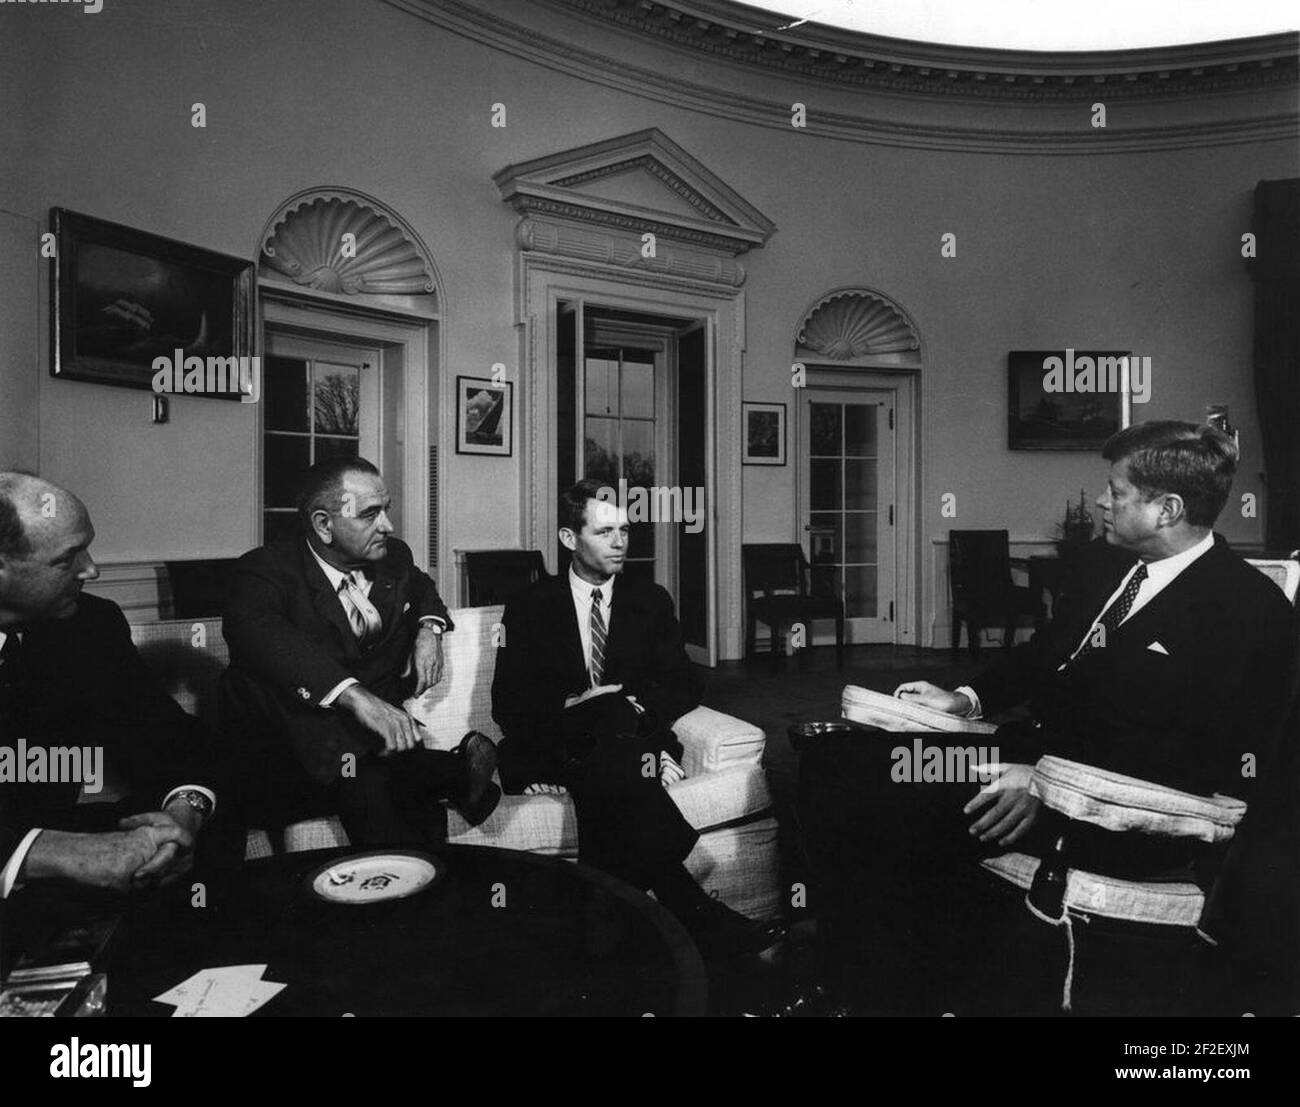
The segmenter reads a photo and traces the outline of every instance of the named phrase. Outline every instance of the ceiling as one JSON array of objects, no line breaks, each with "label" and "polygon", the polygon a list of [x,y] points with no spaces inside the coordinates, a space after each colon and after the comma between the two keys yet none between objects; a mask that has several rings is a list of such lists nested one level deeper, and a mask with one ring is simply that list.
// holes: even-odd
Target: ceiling
[{"label": "ceiling", "polygon": [[1004,49],[1067,51],[1130,49],[1206,42],[1291,31],[1300,28],[1300,6],[1293,0],[1101,0],[915,0],[746,0],[747,6],[772,11],[772,30],[816,23],[876,35],[926,42]]}]

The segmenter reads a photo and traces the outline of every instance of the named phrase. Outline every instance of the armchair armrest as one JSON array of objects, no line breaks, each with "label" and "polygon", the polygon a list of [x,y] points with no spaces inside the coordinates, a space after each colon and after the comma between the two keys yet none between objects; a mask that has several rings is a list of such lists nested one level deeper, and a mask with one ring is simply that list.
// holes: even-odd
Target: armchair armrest
[{"label": "armchair armrest", "polygon": [[1053,756],[1044,756],[1036,764],[1029,790],[1043,801],[1044,805],[1073,821],[1088,823],[1110,831],[1196,839],[1212,844],[1231,839],[1248,806],[1243,801],[1227,796],[1201,796]]},{"label": "armchair armrest", "polygon": [[684,747],[683,766],[689,777],[736,765],[761,764],[766,737],[760,728],[742,720],[700,705],[679,719],[671,727]]}]

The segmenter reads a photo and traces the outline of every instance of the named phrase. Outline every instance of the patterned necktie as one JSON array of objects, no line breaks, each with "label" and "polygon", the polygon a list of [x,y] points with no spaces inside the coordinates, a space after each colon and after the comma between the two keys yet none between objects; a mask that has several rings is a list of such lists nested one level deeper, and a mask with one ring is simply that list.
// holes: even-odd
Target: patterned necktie
[{"label": "patterned necktie", "polygon": [[364,643],[367,639],[375,636],[382,630],[382,621],[378,611],[370,601],[362,588],[358,579],[361,575],[359,571],[354,571],[345,575],[339,586],[339,592],[352,629],[358,640]]},{"label": "patterned necktie", "polygon": [[1142,583],[1148,575],[1145,563],[1140,562],[1123,591],[1116,600],[1102,615],[1099,624],[1103,629],[1100,643],[1097,643],[1096,629],[1091,630],[1072,660],[1078,660],[1105,643],[1110,635],[1120,625],[1131,609]]},{"label": "patterned necktie", "polygon": [[604,672],[606,642],[607,638],[606,626],[601,609],[602,594],[600,588],[595,588],[591,594],[590,624],[591,650],[590,680],[592,688],[600,685]]}]

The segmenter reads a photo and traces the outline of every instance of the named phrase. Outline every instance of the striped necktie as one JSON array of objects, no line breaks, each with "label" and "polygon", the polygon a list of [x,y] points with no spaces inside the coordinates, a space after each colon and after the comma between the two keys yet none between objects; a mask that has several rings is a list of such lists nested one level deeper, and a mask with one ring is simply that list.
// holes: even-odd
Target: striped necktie
[{"label": "striped necktie", "polygon": [[604,672],[607,631],[601,608],[602,594],[600,588],[592,589],[590,616],[591,657],[590,674],[591,687],[596,687],[600,685]]},{"label": "striped necktie", "polygon": [[1145,562],[1140,562],[1123,591],[1113,604],[1103,614],[1098,624],[1104,629],[1098,643],[1095,628],[1091,629],[1072,660],[1077,660],[1085,656],[1095,648],[1105,644],[1109,636],[1123,621],[1132,607],[1142,583],[1148,575]]},{"label": "striped necktie", "polygon": [[382,621],[378,611],[370,602],[360,583],[361,574],[359,570],[344,575],[338,590],[352,629],[358,640],[364,643],[367,639],[378,635],[382,628]]}]

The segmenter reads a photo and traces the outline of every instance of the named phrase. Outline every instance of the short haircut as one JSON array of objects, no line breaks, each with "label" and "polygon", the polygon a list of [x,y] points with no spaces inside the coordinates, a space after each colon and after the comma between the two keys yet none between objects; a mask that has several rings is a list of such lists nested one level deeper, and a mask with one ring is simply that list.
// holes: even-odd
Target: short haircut
[{"label": "short haircut", "polygon": [[1187,523],[1199,527],[1211,527],[1226,503],[1236,469],[1238,451],[1233,439],[1215,427],[1175,421],[1150,421],[1124,429],[1112,436],[1103,447],[1102,457],[1111,462],[1128,460],[1128,478],[1147,501],[1163,494],[1177,494],[1184,501]]},{"label": "short haircut", "polygon": [[559,500],[558,525],[560,529],[571,529],[575,534],[581,531],[586,521],[586,505],[590,499],[602,500],[601,492],[606,491],[605,499],[609,499],[608,484],[594,478],[585,478],[577,482],[563,492]]},{"label": "short haircut", "polygon": [[22,557],[30,554],[32,547],[17,499],[19,489],[30,482],[35,475],[25,470],[0,471],[0,555],[8,557]]},{"label": "short haircut", "polygon": [[304,527],[310,530],[312,516],[318,509],[333,513],[341,507],[342,485],[345,476],[349,473],[364,473],[374,476],[380,476],[379,470],[365,458],[355,457],[333,458],[318,462],[305,475],[297,497],[296,506]]}]

